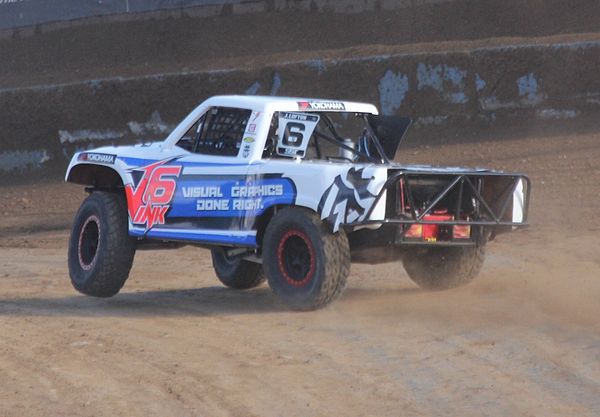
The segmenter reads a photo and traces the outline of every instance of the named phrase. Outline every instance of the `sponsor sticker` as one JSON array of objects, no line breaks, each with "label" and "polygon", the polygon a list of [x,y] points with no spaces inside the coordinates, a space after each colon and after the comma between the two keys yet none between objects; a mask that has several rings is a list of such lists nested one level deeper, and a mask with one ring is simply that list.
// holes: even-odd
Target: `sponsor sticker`
[{"label": "sponsor sticker", "polygon": [[302,102],[298,102],[298,106],[300,111],[307,110],[311,110],[334,111],[345,111],[346,109],[344,103],[339,101],[304,101]]},{"label": "sponsor sticker", "polygon": [[252,114],[251,123],[255,123],[260,116],[261,114],[261,112],[253,112]]},{"label": "sponsor sticker", "polygon": [[318,115],[311,114],[295,113],[289,112],[285,112],[280,115],[282,119],[290,120],[294,121],[311,122],[318,122],[320,119]]},{"label": "sponsor sticker", "polygon": [[248,136],[250,137],[246,137],[243,139],[242,150],[242,157],[246,159],[247,158],[249,157],[252,151],[253,146],[255,142],[255,138]]},{"label": "sponsor sticker", "polygon": [[266,178],[255,181],[243,177],[235,180],[215,178],[198,180],[194,179],[188,179],[183,175],[179,180],[181,187],[176,191],[172,208],[168,215],[169,218],[216,217],[227,217],[253,215],[258,215],[269,207],[279,204],[292,204],[295,197],[295,187],[289,179],[275,178]]},{"label": "sponsor sticker", "polygon": [[127,184],[125,187],[129,216],[132,222],[137,225],[145,225],[147,230],[152,228],[156,223],[160,225],[165,224],[165,216],[170,207],[176,188],[176,181],[182,170],[182,166],[174,166],[164,165],[170,160],[163,160],[134,170],[143,173],[137,185],[131,184]]},{"label": "sponsor sticker", "polygon": [[243,158],[247,158],[250,156],[251,152],[251,145],[247,143],[243,145],[242,154]]},{"label": "sponsor sticker", "polygon": [[114,164],[117,155],[98,153],[92,153],[86,152],[82,153],[78,156],[78,160],[81,161],[100,163],[109,164]]}]

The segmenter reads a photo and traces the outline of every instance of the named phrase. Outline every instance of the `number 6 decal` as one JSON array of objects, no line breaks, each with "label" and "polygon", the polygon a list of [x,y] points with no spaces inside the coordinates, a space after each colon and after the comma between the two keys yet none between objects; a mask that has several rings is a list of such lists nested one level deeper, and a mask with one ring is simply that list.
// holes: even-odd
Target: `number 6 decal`
[{"label": "number 6 decal", "polygon": [[284,146],[295,147],[299,147],[302,145],[304,137],[305,125],[301,123],[293,122],[289,121],[284,130],[283,138],[282,143]]},{"label": "number 6 decal", "polygon": [[294,113],[282,112],[279,116],[279,126],[278,135],[277,154],[281,156],[294,157],[299,157],[301,158],[305,156],[309,141],[320,119],[318,115],[302,113]]}]

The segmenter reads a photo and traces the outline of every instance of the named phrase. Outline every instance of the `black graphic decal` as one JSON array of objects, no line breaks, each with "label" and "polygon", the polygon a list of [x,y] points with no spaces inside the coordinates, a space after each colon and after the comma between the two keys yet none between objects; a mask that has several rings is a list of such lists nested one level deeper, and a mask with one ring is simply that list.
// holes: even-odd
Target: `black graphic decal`
[{"label": "black graphic decal", "polygon": [[341,175],[336,176],[332,185],[324,193],[319,203],[318,211],[322,219],[327,219],[334,227],[334,232],[339,229],[340,224],[353,222],[363,220],[367,211],[371,206],[376,196],[369,191],[368,187],[374,177],[363,178],[364,169],[357,170],[352,167],[346,174],[344,180]]}]

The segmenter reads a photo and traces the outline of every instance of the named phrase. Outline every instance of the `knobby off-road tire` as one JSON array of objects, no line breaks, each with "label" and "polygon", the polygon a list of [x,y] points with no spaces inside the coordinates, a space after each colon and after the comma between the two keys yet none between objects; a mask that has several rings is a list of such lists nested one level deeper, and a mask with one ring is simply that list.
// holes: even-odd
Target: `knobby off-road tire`
[{"label": "knobby off-road tire", "polygon": [[128,236],[128,215],[125,201],[122,195],[109,192],[94,192],[84,200],[76,215],[69,243],[68,258],[69,271],[72,284],[75,289],[84,294],[97,297],[111,297],[118,293],[127,279],[133,262],[136,246],[135,239]]},{"label": "knobby off-road tire", "polygon": [[274,293],[291,308],[299,310],[310,310],[319,308],[327,304],[340,295],[345,286],[350,269],[350,253],[347,235],[342,231],[333,234],[316,214],[300,208],[287,208],[278,212],[271,221],[266,229],[263,241],[263,267],[269,284]]},{"label": "knobby off-road tire", "polygon": [[230,288],[241,290],[250,289],[261,285],[266,279],[262,270],[262,265],[244,260],[240,258],[235,258],[228,257],[223,249],[219,248],[211,250],[213,267],[218,278],[222,284]]},{"label": "knobby off-road tire", "polygon": [[423,289],[432,290],[444,290],[463,286],[471,282],[479,273],[483,265],[485,257],[485,244],[476,246],[462,247],[451,247],[411,248],[403,255],[403,265],[410,278]]}]

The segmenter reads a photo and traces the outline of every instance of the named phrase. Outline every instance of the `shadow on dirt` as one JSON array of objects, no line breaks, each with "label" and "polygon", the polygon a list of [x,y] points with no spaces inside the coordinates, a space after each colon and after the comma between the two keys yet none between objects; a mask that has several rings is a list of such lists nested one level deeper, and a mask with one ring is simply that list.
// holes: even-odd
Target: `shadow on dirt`
[{"label": "shadow on dirt", "polygon": [[[164,316],[200,316],[258,314],[280,312],[290,312],[291,310],[279,302],[267,287],[246,291],[236,291],[221,287],[209,287],[205,288],[178,290],[163,290],[120,294],[112,298],[104,299],[78,295],[58,297],[0,298],[0,316],[73,316],[96,317],[141,317]],[[346,290],[341,299],[333,302],[336,304],[351,300],[379,297],[390,294],[390,290],[362,289],[355,288]],[[422,292],[417,288],[399,288],[396,292],[398,296]]]}]

